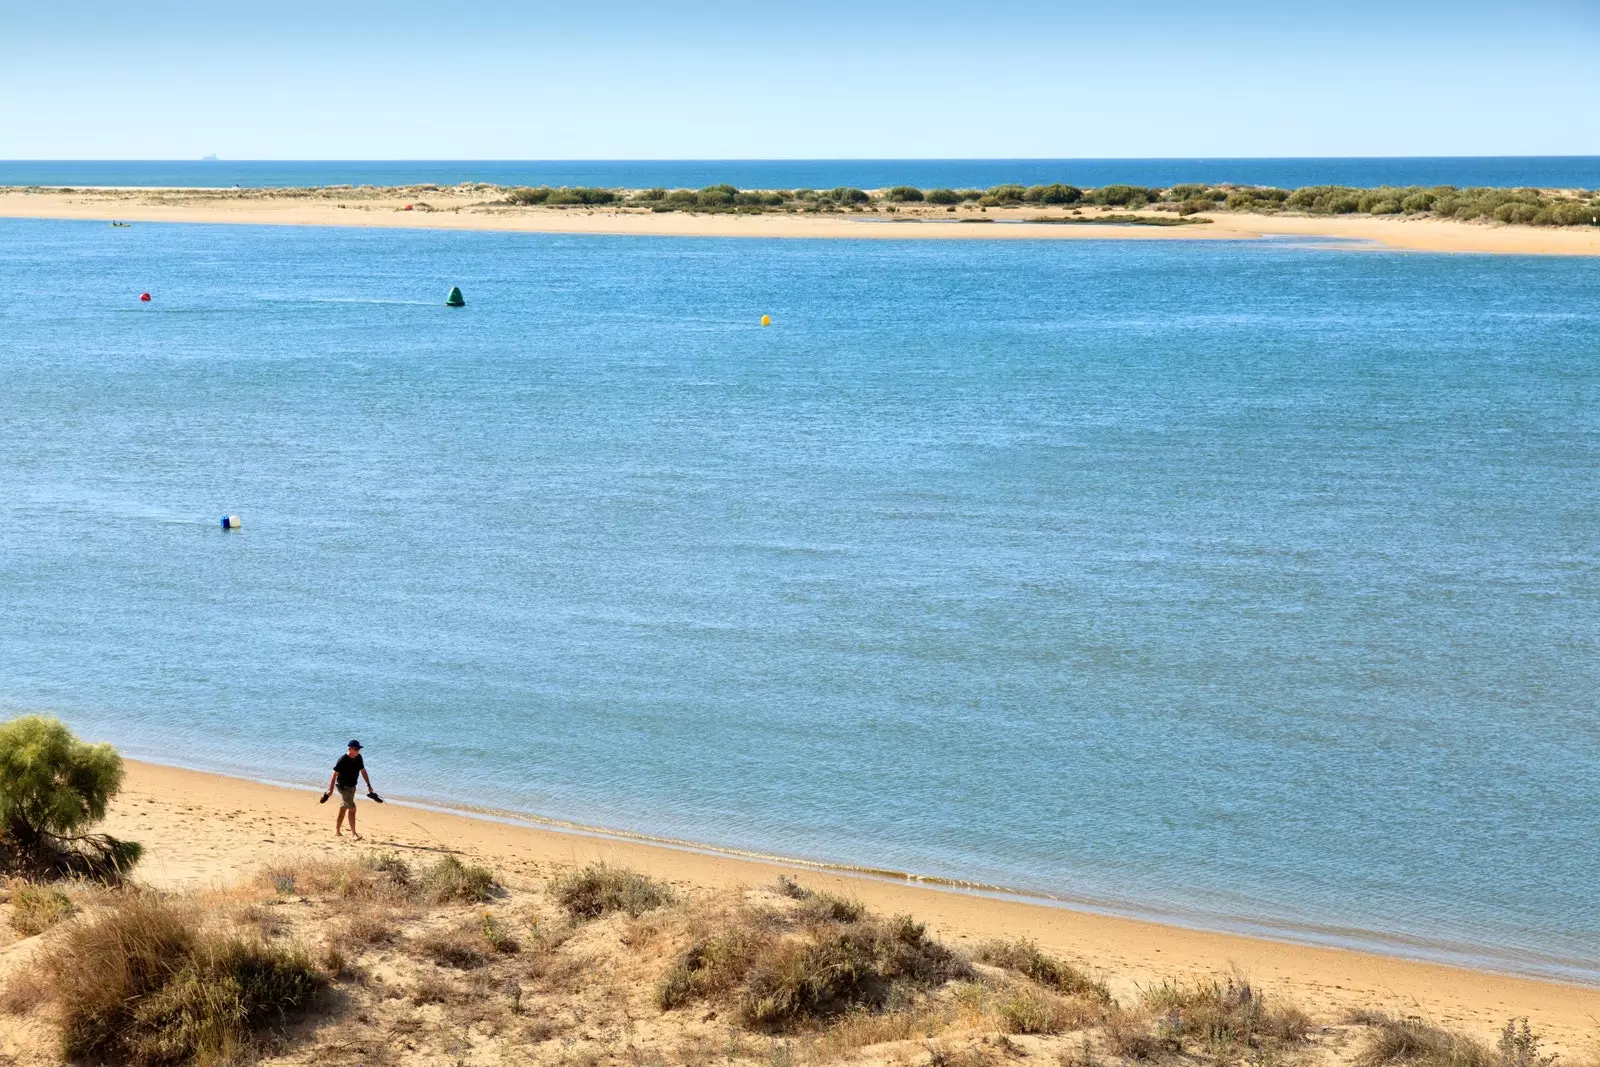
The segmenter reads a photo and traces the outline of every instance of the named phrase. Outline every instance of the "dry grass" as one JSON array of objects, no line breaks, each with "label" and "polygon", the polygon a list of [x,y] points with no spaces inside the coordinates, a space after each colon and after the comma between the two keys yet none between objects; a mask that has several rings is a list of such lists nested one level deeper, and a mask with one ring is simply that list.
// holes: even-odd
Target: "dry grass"
[{"label": "dry grass", "polygon": [[1235,974],[1223,979],[1206,979],[1187,984],[1165,982],[1143,991],[1143,1008],[1157,1018],[1160,1035],[1181,1047],[1196,1043],[1206,1054],[1225,1059],[1237,1050],[1301,1044],[1307,1040],[1312,1025],[1308,1016],[1296,1006],[1271,1001],[1242,976]]},{"label": "dry grass", "polygon": [[1002,1029],[1007,1033],[1018,1034],[1047,1035],[1079,1030],[1099,1023],[1105,1014],[1098,1002],[1087,1003],[1081,998],[1064,997],[1032,983],[1018,983],[1007,989],[995,1002],[994,1011]]},{"label": "dry grass", "polygon": [[767,1033],[789,1033],[860,1013],[877,1014],[896,1009],[914,993],[935,988],[971,972],[965,961],[926,935],[925,928],[908,917],[879,919],[854,906],[838,913],[830,908],[819,913],[812,896],[802,896],[789,917],[744,908],[726,920],[720,929],[701,932],[671,966],[656,988],[656,1005],[666,1011],[700,1000],[729,1000],[745,1026]]},{"label": "dry grass", "polygon": [[1111,1002],[1111,996],[1106,984],[1092,979],[1070,964],[1041,952],[1034,942],[1024,939],[1012,941],[986,941],[974,952],[977,960],[1021,975],[1057,993],[1090,999],[1106,1005]]},{"label": "dry grass", "polygon": [[635,918],[651,910],[673,903],[676,897],[665,884],[629,869],[611,866],[602,862],[593,864],[553,880],[550,889],[557,901],[574,920],[590,920],[612,913],[622,913]]},{"label": "dry grass", "polygon": [[1355,1061],[1361,1067],[1385,1067],[1402,1064],[1417,1067],[1490,1067],[1497,1064],[1497,1059],[1487,1047],[1467,1036],[1430,1023],[1417,1016],[1396,1016],[1379,1012],[1351,1012],[1346,1021],[1368,1027],[1368,1032]]},{"label": "dry grass", "polygon": [[231,1060],[242,1054],[257,1033],[287,1020],[307,1007],[323,980],[303,952],[219,933],[205,926],[198,910],[145,893],[120,894],[102,913],[67,926],[30,965],[34,994],[53,1006],[61,1032],[61,1052],[64,1058],[145,1065]]},{"label": "dry grass", "polygon": [[11,913],[9,922],[12,928],[25,937],[41,934],[71,916],[75,910],[71,899],[64,893],[54,887],[18,880],[13,882],[10,892]]}]

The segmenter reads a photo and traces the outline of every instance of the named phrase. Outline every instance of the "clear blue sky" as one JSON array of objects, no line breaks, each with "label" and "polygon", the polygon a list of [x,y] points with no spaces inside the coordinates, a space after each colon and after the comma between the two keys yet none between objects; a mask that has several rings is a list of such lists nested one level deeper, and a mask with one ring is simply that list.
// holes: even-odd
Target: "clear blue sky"
[{"label": "clear blue sky", "polygon": [[1600,154],[1600,0],[1536,0],[1496,4],[1354,0],[1324,4],[1154,0],[1143,3],[880,4],[627,0],[599,3],[298,0],[0,2],[0,158],[193,158],[212,152],[231,159],[1037,157]]}]

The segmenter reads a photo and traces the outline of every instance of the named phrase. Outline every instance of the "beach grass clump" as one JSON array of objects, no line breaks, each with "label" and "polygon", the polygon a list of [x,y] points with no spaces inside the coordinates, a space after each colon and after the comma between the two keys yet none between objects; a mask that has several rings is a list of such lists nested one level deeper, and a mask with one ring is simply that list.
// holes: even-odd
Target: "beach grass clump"
[{"label": "beach grass clump", "polygon": [[1361,1011],[1347,1015],[1347,1021],[1368,1027],[1368,1033],[1354,1061],[1361,1067],[1390,1067],[1400,1065],[1411,1067],[1500,1067],[1493,1053],[1483,1044],[1464,1034],[1441,1027],[1416,1016],[1399,1016],[1381,1012]]},{"label": "beach grass clump", "polygon": [[55,887],[19,881],[14,883],[10,893],[11,914],[9,921],[13,930],[25,937],[39,934],[55,926],[72,915],[75,909],[71,899]]},{"label": "beach grass clump", "polygon": [[432,865],[424,869],[416,879],[416,888],[424,900],[434,904],[443,904],[453,902],[482,903],[492,898],[499,886],[493,872],[481,866],[464,864],[454,855],[446,855]]},{"label": "beach grass clump", "polygon": [[1054,993],[1033,983],[1018,983],[1007,989],[994,1003],[994,1012],[1004,1032],[1015,1034],[1048,1035],[1082,1029],[1099,1021],[1104,1013],[1095,1005]]},{"label": "beach grass clump", "polygon": [[879,1013],[917,993],[972,974],[967,961],[927,935],[925,927],[906,916],[884,919],[852,907],[849,917],[831,917],[821,922],[803,911],[820,897],[808,893],[793,914],[786,917],[758,911],[740,913],[712,932],[703,932],[674,962],[658,984],[655,999],[661,1010],[670,1010],[698,1000],[730,1001],[745,1027],[778,1035],[811,1028],[857,1013]]},{"label": "beach grass clump", "polygon": [[226,1062],[240,1058],[257,1035],[304,1012],[324,981],[304,951],[221,933],[204,925],[199,911],[148,893],[125,893],[98,915],[69,924],[29,965],[35,995],[53,1005],[64,1059],[151,1066],[165,1064]]},{"label": "beach grass clump", "polygon": [[780,875],[774,891],[800,903],[793,911],[792,916],[802,923],[848,923],[860,921],[867,915],[867,908],[859,901],[802,886],[787,876]]},{"label": "beach grass clump", "polygon": [[636,918],[646,912],[674,902],[676,896],[666,884],[630,869],[597,862],[557,878],[551,884],[550,888],[557,901],[573,920],[587,920],[618,912]]},{"label": "beach grass clump", "polygon": [[1033,941],[1021,938],[1012,941],[992,940],[980,944],[974,954],[977,960],[1023,976],[1055,993],[1082,998],[1103,1004],[1110,1004],[1112,997],[1105,983],[1092,979],[1065,961],[1043,953]]},{"label": "beach grass clump", "polygon": [[1269,1044],[1298,1044],[1306,1041],[1312,1028],[1309,1016],[1295,1005],[1273,1002],[1241,975],[1235,974],[1222,979],[1202,979],[1187,984],[1166,981],[1144,990],[1141,1006],[1160,1020],[1163,1035],[1180,1044],[1193,1040],[1213,1054],[1239,1049],[1257,1049]]}]

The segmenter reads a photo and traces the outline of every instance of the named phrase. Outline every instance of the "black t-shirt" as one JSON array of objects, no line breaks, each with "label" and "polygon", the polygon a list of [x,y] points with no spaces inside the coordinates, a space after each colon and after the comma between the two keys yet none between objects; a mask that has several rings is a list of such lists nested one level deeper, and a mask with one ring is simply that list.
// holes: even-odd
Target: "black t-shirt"
[{"label": "black t-shirt", "polygon": [[363,758],[359,754],[353,757],[346,754],[339,757],[334,767],[337,775],[337,784],[341,787],[355,787],[359,780],[359,774],[364,768]]}]

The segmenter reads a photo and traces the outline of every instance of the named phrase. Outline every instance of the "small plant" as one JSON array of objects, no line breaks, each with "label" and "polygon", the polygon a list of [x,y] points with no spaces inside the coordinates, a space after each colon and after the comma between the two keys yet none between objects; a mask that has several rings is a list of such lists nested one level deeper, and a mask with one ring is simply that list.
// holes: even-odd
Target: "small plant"
[{"label": "small plant", "polygon": [[1530,1027],[1528,1018],[1508,1020],[1498,1041],[1499,1067],[1551,1067],[1559,1057],[1555,1054],[1539,1055],[1541,1039]]},{"label": "small plant", "polygon": [[74,910],[72,902],[65,894],[54,888],[19,882],[11,892],[12,913],[9,921],[13,929],[24,936],[33,936],[44,932],[71,916]]},{"label": "small plant", "polygon": [[514,954],[520,951],[520,944],[517,940],[502,929],[490,912],[484,911],[482,918],[482,935],[485,940],[495,952],[503,955]]},{"label": "small plant", "polygon": [[1494,1057],[1487,1048],[1465,1035],[1439,1027],[1416,1016],[1392,1016],[1380,1013],[1363,1012],[1352,1016],[1351,1021],[1370,1027],[1368,1036],[1355,1061],[1361,1067],[1385,1067],[1403,1064],[1419,1067],[1494,1067]]},{"label": "small plant", "polygon": [[574,920],[594,919],[612,912],[621,912],[635,918],[646,912],[673,902],[675,896],[665,884],[634,871],[597,862],[554,880],[550,889],[560,904]]},{"label": "small plant", "polygon": [[1072,996],[1080,996],[1101,1003],[1109,1003],[1111,999],[1109,990],[1104,983],[1091,979],[1069,964],[1041,952],[1034,942],[1024,939],[1013,941],[989,941],[980,945],[975,954],[978,960],[1024,976],[1053,991]]},{"label": "small plant", "polygon": [[481,903],[490,900],[498,886],[493,872],[483,867],[464,864],[453,855],[446,855],[433,865],[423,871],[417,884],[424,898],[435,905],[456,901],[471,903]]}]

